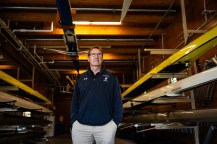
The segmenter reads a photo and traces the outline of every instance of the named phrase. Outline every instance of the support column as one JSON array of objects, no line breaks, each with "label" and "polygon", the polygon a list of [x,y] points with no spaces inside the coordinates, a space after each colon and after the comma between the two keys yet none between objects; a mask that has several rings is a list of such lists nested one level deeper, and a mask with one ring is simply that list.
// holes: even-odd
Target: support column
[{"label": "support column", "polygon": [[187,44],[188,40],[188,38],[187,26],[186,17],[185,4],[184,0],[181,0],[181,6],[182,18],[183,32],[184,39],[185,45]]},{"label": "support column", "polygon": [[[199,139],[199,127],[197,123],[197,126],[194,127],[194,134],[195,140],[195,144],[200,144]],[[191,90],[190,91],[191,105],[192,109],[196,109],[195,101],[195,97],[194,92],[195,91]],[[194,62],[193,65],[194,70],[194,74],[197,74],[197,69],[196,62]],[[190,67],[189,70],[189,75],[192,75],[192,71]]]},{"label": "support column", "polygon": [[138,80],[141,76],[141,53],[139,48],[138,51]]}]

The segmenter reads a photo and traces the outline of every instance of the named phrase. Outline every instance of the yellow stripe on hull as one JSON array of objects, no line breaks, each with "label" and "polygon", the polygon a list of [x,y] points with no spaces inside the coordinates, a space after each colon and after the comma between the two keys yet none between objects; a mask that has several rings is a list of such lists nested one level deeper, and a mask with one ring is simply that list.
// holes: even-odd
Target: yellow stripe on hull
[{"label": "yellow stripe on hull", "polygon": [[28,86],[26,85],[14,78],[0,70],[0,79],[1,79],[13,85],[14,86],[15,86],[34,96],[48,103],[49,104],[51,104],[51,101],[50,101],[44,96],[37,91],[36,91]]},{"label": "yellow stripe on hull", "polygon": [[206,52],[216,46],[217,42],[217,26],[215,27],[198,38],[187,45],[183,48],[179,50],[179,51],[172,55],[150,71],[141,78],[125,91],[122,93],[122,97],[124,97],[126,96],[135,89],[146,81],[150,78],[152,73],[157,73],[169,66],[175,64],[189,62],[187,63],[191,63],[193,62]]}]

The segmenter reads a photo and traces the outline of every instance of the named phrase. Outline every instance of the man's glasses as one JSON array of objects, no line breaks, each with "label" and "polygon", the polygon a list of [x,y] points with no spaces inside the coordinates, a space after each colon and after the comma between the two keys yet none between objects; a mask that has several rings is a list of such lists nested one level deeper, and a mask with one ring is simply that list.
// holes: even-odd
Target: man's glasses
[{"label": "man's glasses", "polygon": [[89,56],[97,56],[95,55],[99,56],[102,56],[102,53],[90,53]]}]

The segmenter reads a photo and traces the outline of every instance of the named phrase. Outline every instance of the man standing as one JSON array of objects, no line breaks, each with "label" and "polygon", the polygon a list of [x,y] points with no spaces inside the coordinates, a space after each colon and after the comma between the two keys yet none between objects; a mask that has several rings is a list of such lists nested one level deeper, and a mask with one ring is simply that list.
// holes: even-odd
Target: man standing
[{"label": "man standing", "polygon": [[102,68],[103,56],[102,49],[96,46],[91,48],[88,52],[88,61],[90,65],[86,72],[81,75],[76,81],[71,108],[72,137],[73,144],[90,144],[94,142],[94,141],[98,144],[114,144],[116,131],[118,126],[121,121],[122,117],[122,107],[123,105],[121,97],[121,92],[119,84],[117,77],[108,71],[103,67]]}]

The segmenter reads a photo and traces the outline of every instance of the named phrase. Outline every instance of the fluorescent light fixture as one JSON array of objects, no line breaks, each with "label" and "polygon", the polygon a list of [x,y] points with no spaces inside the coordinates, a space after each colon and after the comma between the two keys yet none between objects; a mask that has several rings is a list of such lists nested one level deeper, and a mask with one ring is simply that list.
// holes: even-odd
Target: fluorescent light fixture
[{"label": "fluorescent light fixture", "polygon": [[90,25],[91,23],[92,22],[84,21],[73,21],[73,24],[78,25]]},{"label": "fluorescent light fixture", "polygon": [[173,54],[179,50],[180,49],[144,49],[144,51],[150,51],[150,54]]},{"label": "fluorescent light fixture", "polygon": [[121,22],[93,22],[90,24],[99,25],[121,25]]},{"label": "fluorescent light fixture", "polygon": [[121,25],[121,22],[96,22],[82,21],[73,21],[73,24],[78,25]]}]

